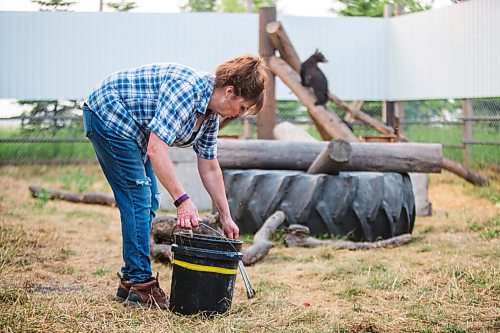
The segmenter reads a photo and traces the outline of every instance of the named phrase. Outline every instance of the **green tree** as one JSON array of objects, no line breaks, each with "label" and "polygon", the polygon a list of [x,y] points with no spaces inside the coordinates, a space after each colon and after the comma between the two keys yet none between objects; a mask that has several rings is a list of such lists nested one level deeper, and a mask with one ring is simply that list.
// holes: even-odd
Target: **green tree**
[{"label": "green tree", "polygon": [[50,0],[46,1],[42,0],[32,0],[32,3],[38,4],[40,6],[40,10],[43,11],[67,11],[69,7],[75,4],[75,1],[61,0]]},{"label": "green tree", "polygon": [[55,134],[58,129],[71,127],[73,124],[71,117],[75,112],[75,111],[80,109],[78,100],[44,100],[40,101],[34,100],[28,100],[24,101],[18,101],[18,105],[28,105],[32,107],[28,112],[23,113],[23,116],[29,116],[28,120],[23,120],[22,127],[23,132],[30,132],[43,131],[46,133]]},{"label": "green tree", "polygon": [[107,2],[107,6],[118,11],[123,12],[127,12],[133,9],[137,8],[137,4],[134,2],[123,0],[115,2]]},{"label": "green tree", "polygon": [[215,11],[216,5],[216,0],[188,0],[187,4],[180,7],[182,11],[193,12],[211,12]]},{"label": "green tree", "polygon": [[[66,119],[76,111],[80,109],[79,104],[76,100],[47,100],[43,101],[35,100],[23,100],[18,102],[19,105],[24,105],[31,106],[30,110],[24,112],[22,116],[30,116],[29,121],[23,121],[22,131],[31,131],[42,130],[54,134],[56,130],[71,125],[71,121]],[[40,11],[66,11],[70,9],[68,8],[76,3],[74,1],[56,0],[47,1],[37,0],[32,0],[32,2],[40,6]]]},{"label": "green tree", "polygon": [[244,12],[247,10],[246,9],[243,3],[239,0],[222,0],[218,11],[225,12]]},{"label": "green tree", "polygon": [[[245,12],[247,11],[246,7],[247,1],[245,0],[188,0],[186,4],[180,7],[182,11],[193,12]],[[252,4],[252,8],[253,12],[257,12],[260,7],[269,6],[275,6],[278,0],[251,0]]]},{"label": "green tree", "polygon": [[404,12],[416,12],[426,10],[430,8],[430,6],[422,4],[419,0],[337,0],[341,3],[345,5],[345,9],[336,9],[332,8],[331,11],[335,12],[343,16],[358,16],[379,17],[383,17],[384,13],[384,4],[398,5],[402,5]]}]

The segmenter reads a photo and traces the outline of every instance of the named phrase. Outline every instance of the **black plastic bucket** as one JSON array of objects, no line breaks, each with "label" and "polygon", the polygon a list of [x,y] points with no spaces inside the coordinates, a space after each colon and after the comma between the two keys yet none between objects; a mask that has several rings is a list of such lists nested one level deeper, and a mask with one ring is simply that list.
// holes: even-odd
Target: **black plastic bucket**
[{"label": "black plastic bucket", "polygon": [[195,234],[192,236],[186,232],[175,233],[175,244],[171,245],[174,257],[169,309],[178,314],[188,315],[202,313],[209,316],[216,314],[223,314],[229,310],[232,302],[235,281],[239,262],[242,256],[241,250],[243,242],[218,237]]}]

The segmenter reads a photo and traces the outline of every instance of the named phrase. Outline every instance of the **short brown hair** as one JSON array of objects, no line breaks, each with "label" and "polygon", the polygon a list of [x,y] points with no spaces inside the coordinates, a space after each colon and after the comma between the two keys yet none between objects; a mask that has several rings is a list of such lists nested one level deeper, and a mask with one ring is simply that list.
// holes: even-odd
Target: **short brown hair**
[{"label": "short brown hair", "polygon": [[216,80],[215,87],[218,88],[226,86],[234,86],[236,95],[240,96],[255,103],[252,114],[256,114],[261,109],[264,102],[264,90],[268,75],[267,73],[268,69],[264,61],[261,57],[252,55],[242,55],[229,60],[219,65],[216,69]]}]

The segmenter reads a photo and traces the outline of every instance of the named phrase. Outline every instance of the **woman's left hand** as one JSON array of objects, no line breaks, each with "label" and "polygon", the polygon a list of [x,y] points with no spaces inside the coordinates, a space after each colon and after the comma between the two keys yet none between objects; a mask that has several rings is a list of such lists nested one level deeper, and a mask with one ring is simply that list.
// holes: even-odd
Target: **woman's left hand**
[{"label": "woman's left hand", "polygon": [[189,198],[179,205],[177,209],[177,225],[183,229],[191,229],[199,225],[199,220],[198,211],[196,207],[193,202]]},{"label": "woman's left hand", "polygon": [[238,227],[231,217],[230,216],[228,217],[223,219],[221,216],[221,222],[222,228],[224,232],[229,239],[238,239],[239,237],[239,229]]}]

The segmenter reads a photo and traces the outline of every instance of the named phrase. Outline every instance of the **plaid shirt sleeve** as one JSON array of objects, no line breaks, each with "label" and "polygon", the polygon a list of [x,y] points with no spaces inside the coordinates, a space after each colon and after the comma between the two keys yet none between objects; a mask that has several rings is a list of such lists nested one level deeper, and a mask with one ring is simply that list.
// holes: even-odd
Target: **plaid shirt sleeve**
[{"label": "plaid shirt sleeve", "polygon": [[180,80],[171,80],[162,85],[160,91],[158,105],[155,116],[147,126],[152,131],[166,143],[171,146],[181,131],[183,122],[189,118],[194,106],[195,100],[195,95],[193,86],[187,82]]},{"label": "plaid shirt sleeve", "polygon": [[204,159],[211,160],[215,159],[217,156],[217,138],[219,126],[218,123],[218,117],[215,117],[207,126],[206,130],[193,146],[193,150],[195,151],[197,155]]}]

